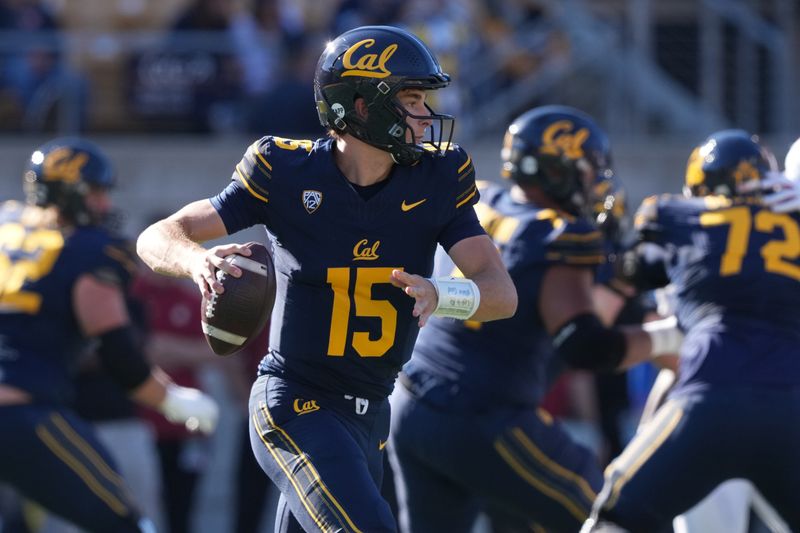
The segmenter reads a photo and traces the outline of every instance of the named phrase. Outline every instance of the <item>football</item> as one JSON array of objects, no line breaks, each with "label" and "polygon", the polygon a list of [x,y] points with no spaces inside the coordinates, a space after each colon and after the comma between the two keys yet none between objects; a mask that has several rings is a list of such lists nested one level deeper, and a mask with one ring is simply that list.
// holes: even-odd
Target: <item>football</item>
[{"label": "football", "polygon": [[243,245],[251,250],[251,255],[247,257],[236,254],[224,258],[242,270],[242,275],[238,278],[229,275],[221,270],[217,270],[217,278],[222,284],[225,290],[222,294],[213,293],[211,297],[202,299],[202,329],[209,345],[215,354],[223,356],[230,355],[242,349],[261,332],[270,317],[276,294],[275,270],[271,255],[263,244],[252,242]]}]

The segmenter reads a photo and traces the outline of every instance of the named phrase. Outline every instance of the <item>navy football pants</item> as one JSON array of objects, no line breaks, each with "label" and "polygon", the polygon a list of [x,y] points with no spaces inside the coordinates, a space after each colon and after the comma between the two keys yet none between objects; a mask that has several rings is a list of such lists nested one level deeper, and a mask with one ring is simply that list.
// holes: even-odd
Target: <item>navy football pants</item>
[{"label": "navy football pants", "polygon": [[114,533],[139,532],[139,514],[112,459],[95,436],[91,426],[70,411],[37,405],[0,406],[0,481],[6,482],[28,498],[88,531]]},{"label": "navy football pants", "polygon": [[607,469],[605,485],[597,503],[601,519],[607,519],[633,532],[652,532],[670,524],[673,517],[685,511],[699,501],[721,482],[731,478],[748,478],[782,516],[792,529],[800,531],[800,506],[796,503],[800,490],[800,409],[800,389],[743,387],[714,388],[701,392],[682,394],[668,400]]},{"label": "navy football pants", "polygon": [[372,533],[396,532],[396,526],[389,505],[381,495],[379,489],[383,473],[383,449],[388,438],[390,414],[388,400],[366,403],[355,398],[323,392],[274,376],[265,375],[258,378],[253,386],[250,401],[251,443],[258,463],[282,492],[276,530],[283,532],[308,531]]},{"label": "navy football pants", "polygon": [[400,507],[399,523],[402,531],[416,533],[443,532],[454,533],[469,532],[479,510],[484,510],[504,524],[515,524],[520,531],[553,531],[576,532],[587,517],[596,493],[602,483],[602,474],[594,456],[587,450],[575,443],[546,412],[520,407],[496,407],[483,413],[450,411],[430,405],[413,395],[399,382],[391,398],[392,416],[391,457]]}]

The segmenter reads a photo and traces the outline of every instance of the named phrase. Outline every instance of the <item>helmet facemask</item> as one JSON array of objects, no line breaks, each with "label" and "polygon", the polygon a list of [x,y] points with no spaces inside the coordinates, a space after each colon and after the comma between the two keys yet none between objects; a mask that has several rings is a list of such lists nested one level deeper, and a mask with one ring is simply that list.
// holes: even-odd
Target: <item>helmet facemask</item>
[{"label": "helmet facemask", "polygon": [[[372,80],[360,80],[354,83],[344,83],[338,86],[318,90],[317,104],[321,119],[324,124],[331,114],[336,118],[327,121],[336,132],[347,133],[377,148],[389,152],[395,162],[401,165],[410,165],[416,162],[426,150],[443,154],[451,143],[454,129],[454,116],[437,113],[426,103],[425,107],[429,111],[429,115],[416,115],[407,111],[397,97],[398,93],[404,89],[415,88],[431,91],[432,87],[408,83],[392,87],[384,81],[376,83]],[[415,138],[408,122],[409,119],[430,121],[431,125],[427,128],[425,138]],[[367,116],[363,119],[356,110],[354,101],[362,97],[367,103]],[[353,102],[348,110],[343,102]]]}]

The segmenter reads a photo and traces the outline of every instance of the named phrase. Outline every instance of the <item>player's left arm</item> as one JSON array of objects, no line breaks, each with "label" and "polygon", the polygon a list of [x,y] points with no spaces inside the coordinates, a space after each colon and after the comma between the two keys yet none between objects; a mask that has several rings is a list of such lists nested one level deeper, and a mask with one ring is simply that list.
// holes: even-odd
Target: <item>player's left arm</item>
[{"label": "player's left arm", "polygon": [[141,344],[131,325],[121,280],[115,279],[108,268],[97,272],[88,272],[80,276],[73,287],[73,307],[79,327],[86,337],[95,338],[100,341],[97,352],[106,370],[117,383],[128,391],[132,398],[138,402],[160,410],[170,421],[183,423],[193,420],[194,428],[209,433],[215,429],[218,418],[218,408],[215,401],[200,391],[176,385],[160,368],[153,366],[145,359]]}]

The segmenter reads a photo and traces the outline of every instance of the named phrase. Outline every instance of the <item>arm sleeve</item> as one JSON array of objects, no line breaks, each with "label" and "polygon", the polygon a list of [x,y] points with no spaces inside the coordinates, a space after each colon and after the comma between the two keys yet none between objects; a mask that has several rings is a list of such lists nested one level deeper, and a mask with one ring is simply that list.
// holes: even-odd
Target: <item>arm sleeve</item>
[{"label": "arm sleeve", "polygon": [[100,343],[97,353],[109,375],[124,388],[129,391],[134,389],[143,383],[149,377],[151,370],[149,364],[145,358],[140,340],[131,326],[124,326],[104,333],[99,337]]},{"label": "arm sleeve", "polygon": [[616,329],[604,327],[594,313],[585,313],[574,317],[561,327],[553,337],[553,344],[559,356],[574,368],[596,371],[612,371],[616,369],[625,356],[627,348],[627,342],[623,333]]}]

